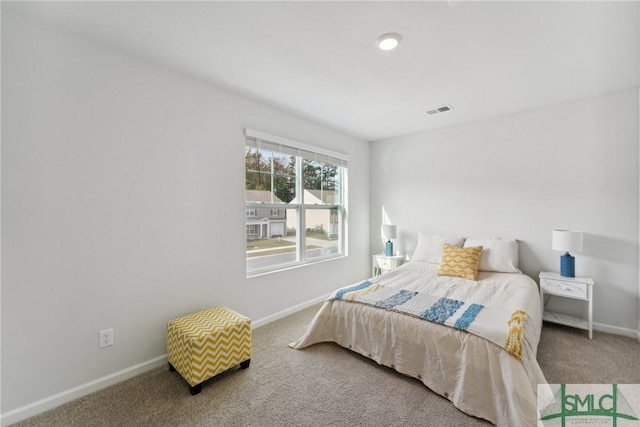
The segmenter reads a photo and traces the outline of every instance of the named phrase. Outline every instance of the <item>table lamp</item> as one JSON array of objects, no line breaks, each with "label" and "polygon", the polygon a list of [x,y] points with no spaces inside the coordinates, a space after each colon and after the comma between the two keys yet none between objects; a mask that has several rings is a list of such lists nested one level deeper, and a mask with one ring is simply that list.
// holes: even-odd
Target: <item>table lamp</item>
[{"label": "table lamp", "polygon": [[382,230],[383,234],[387,240],[385,244],[385,256],[393,256],[393,242],[391,242],[391,239],[395,239],[397,236],[397,226],[390,224],[382,224]]},{"label": "table lamp", "polygon": [[583,233],[581,232],[565,230],[553,230],[552,237],[552,250],[565,251],[565,254],[561,256],[560,271],[561,276],[566,277],[575,277],[575,258],[568,252],[581,252],[583,247]]}]

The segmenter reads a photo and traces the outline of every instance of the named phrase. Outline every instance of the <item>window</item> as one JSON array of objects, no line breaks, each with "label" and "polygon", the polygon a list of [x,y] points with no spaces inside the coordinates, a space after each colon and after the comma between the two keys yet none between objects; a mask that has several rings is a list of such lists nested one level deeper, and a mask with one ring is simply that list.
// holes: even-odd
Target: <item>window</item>
[{"label": "window", "polygon": [[245,159],[246,181],[246,263],[248,276],[287,268],[333,258],[344,256],[346,244],[346,186],[348,159],[346,155],[329,151],[254,130],[246,129]]},{"label": "window", "polygon": [[255,239],[259,229],[257,225],[247,225],[247,237],[248,241],[250,238],[251,240]]}]

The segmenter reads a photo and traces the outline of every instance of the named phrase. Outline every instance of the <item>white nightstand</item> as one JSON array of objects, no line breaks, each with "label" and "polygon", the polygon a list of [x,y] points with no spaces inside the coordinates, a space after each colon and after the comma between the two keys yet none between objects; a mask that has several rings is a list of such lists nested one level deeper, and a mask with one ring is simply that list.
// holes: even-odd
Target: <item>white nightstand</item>
[{"label": "white nightstand", "polygon": [[387,256],[383,254],[377,254],[372,256],[372,260],[373,276],[377,276],[384,273],[388,272],[400,266],[404,263],[405,259],[405,255]]},{"label": "white nightstand", "polygon": [[[592,339],[592,313],[594,280],[591,278],[575,278],[563,277],[559,273],[549,272],[541,272],[539,276],[540,280],[540,294],[543,307],[543,320],[547,321],[587,330],[589,333],[589,339]],[[587,319],[579,318],[552,312],[544,310],[544,295],[576,299],[587,302],[588,306],[588,315]]]}]

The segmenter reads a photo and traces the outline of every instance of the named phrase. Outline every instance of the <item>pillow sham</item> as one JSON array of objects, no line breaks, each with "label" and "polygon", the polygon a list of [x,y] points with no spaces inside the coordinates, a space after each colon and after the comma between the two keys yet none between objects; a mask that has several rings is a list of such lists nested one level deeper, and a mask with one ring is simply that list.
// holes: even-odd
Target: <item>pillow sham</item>
[{"label": "pillow sham", "polygon": [[483,250],[482,246],[465,247],[463,248],[455,247],[448,244],[444,244],[443,249],[442,261],[437,275],[446,276],[459,277],[474,281],[478,281],[478,268]]},{"label": "pillow sham", "polygon": [[518,268],[518,242],[514,239],[490,238],[483,238],[481,239],[466,239],[464,243],[464,247],[482,246],[483,250],[479,265],[479,271],[489,271],[511,273],[522,273]]},{"label": "pillow sham", "polygon": [[443,246],[445,243],[456,247],[462,247],[464,242],[464,238],[456,236],[448,236],[425,233],[421,231],[418,235],[418,242],[411,259],[413,261],[421,261],[436,264],[440,264],[443,251]]}]

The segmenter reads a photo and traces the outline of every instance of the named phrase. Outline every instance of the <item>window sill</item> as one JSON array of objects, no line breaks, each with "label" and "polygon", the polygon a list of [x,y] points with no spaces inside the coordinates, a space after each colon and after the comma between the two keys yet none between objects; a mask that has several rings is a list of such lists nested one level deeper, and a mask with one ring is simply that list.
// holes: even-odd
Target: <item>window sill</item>
[{"label": "window sill", "polygon": [[248,279],[267,275],[286,271],[317,264],[348,257],[346,254],[337,254],[324,257],[319,257],[309,261],[293,263],[292,264],[282,265],[276,267],[252,271],[253,272],[247,272],[246,277]]}]

